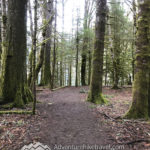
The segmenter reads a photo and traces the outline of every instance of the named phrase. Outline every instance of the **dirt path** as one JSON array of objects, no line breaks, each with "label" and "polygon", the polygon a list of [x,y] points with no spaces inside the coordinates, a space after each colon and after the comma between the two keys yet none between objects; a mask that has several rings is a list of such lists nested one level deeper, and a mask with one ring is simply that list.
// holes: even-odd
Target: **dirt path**
[{"label": "dirt path", "polygon": [[[41,104],[38,107],[38,111],[39,109],[41,115],[45,118],[45,122],[43,122],[40,128],[41,133],[40,134],[40,142],[41,142],[50,146],[50,147],[54,147],[56,144],[65,146],[70,145],[81,145],[83,144],[92,145],[96,144],[101,145],[105,145],[110,143],[109,130],[107,133],[107,130],[102,124],[98,118],[95,112],[90,106],[91,106],[91,104],[83,101],[80,96],[79,92],[80,88],[76,88],[72,87],[73,88],[66,88],[55,92],[49,93],[49,91],[42,93],[39,94],[38,99],[39,99],[45,103]],[[52,106],[51,104],[47,103],[52,103]]]},{"label": "dirt path", "polygon": [[[42,102],[37,104],[37,113],[35,116],[31,115],[14,115],[16,114],[9,115],[5,114],[0,116],[0,150],[20,150],[24,145],[28,145],[35,142],[40,142],[51,147],[52,150],[61,150],[61,149],[66,150],[99,150],[94,147],[96,143],[97,146],[108,146],[106,147],[100,147],[99,149],[111,149],[113,145],[113,149],[118,150],[122,149],[129,150],[150,150],[150,142],[149,144],[150,131],[149,122],[145,121],[136,120],[112,119],[121,116],[123,116],[128,109],[132,101],[132,93],[130,88],[123,88],[119,90],[113,90],[109,88],[103,88],[103,92],[105,97],[109,99],[110,102],[109,105],[104,106],[100,106],[85,102],[86,97],[88,93],[80,93],[83,88],[88,90],[88,87],[82,87],[77,88],[73,87],[68,87],[70,88],[66,88],[52,92],[47,89],[42,89],[37,95],[37,100]],[[25,109],[32,109],[32,105],[30,105]],[[62,147],[65,146],[75,146],[71,148]],[[81,148],[76,147],[81,145]],[[124,145],[117,145],[120,143]],[[148,141],[144,142],[143,139]],[[134,141],[141,141],[142,142],[136,142]],[[92,145],[93,147],[87,147]],[[40,90],[38,87],[38,91]]]}]

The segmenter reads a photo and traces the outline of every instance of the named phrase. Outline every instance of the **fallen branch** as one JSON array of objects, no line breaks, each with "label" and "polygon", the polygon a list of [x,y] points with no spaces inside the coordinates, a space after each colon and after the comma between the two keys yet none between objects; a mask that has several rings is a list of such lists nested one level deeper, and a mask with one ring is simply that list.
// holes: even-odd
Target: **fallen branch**
[{"label": "fallen branch", "polygon": [[131,145],[136,143],[143,142],[149,143],[150,141],[149,139],[141,139],[137,140],[131,141],[124,143],[118,143],[122,145],[124,144],[125,145]]},{"label": "fallen branch", "polygon": [[100,114],[109,119],[114,121],[115,119],[111,117],[104,113],[100,112],[99,111]]},{"label": "fallen branch", "polygon": [[69,86],[61,86],[63,87],[59,87],[51,90],[54,91],[59,90],[65,88]]},{"label": "fallen branch", "polygon": [[0,115],[7,114],[32,114],[32,111],[0,111]]}]

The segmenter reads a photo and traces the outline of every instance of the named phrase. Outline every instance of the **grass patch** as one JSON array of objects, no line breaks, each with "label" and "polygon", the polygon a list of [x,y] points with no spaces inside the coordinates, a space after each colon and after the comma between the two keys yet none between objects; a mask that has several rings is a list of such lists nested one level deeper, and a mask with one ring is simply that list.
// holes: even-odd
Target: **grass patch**
[{"label": "grass patch", "polygon": [[104,98],[109,99],[113,98],[115,96],[113,95],[104,95],[103,94]]},{"label": "grass patch", "polygon": [[92,108],[93,109],[97,107],[97,106],[93,104],[88,106],[90,107],[88,108]]}]

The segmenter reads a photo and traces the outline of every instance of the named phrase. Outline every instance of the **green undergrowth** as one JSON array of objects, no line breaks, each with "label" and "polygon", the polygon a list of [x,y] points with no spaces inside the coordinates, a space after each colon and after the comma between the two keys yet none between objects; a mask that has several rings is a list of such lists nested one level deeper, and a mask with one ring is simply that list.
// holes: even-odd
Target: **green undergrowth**
[{"label": "green undergrowth", "polygon": [[113,98],[115,96],[113,95],[104,95],[103,94],[104,98],[109,99]]},{"label": "green undergrowth", "polygon": [[87,101],[98,105],[105,105],[109,104],[108,98],[107,100],[103,95],[103,94],[100,93],[99,96],[96,97],[96,95],[93,99],[89,93],[89,95],[87,99]]},{"label": "green undergrowth", "polygon": [[95,104],[105,105],[103,104],[107,105],[109,102],[101,93],[100,96],[95,99]]},{"label": "green undergrowth", "polygon": [[14,103],[10,103],[6,104],[0,105],[0,109],[12,109],[14,107]]},{"label": "green undergrowth", "polygon": [[97,107],[97,105],[91,104],[93,105],[89,105],[89,108],[93,109]]}]

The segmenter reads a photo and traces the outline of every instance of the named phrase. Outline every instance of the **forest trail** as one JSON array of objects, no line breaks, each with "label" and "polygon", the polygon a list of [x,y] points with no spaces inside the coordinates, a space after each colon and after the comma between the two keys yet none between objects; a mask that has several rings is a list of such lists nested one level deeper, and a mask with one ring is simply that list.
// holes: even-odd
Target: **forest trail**
[{"label": "forest trail", "polygon": [[75,146],[84,144],[91,145],[97,144],[98,145],[105,145],[109,143],[110,142],[109,138],[110,138],[107,130],[102,124],[102,122],[100,122],[100,117],[98,120],[98,118],[95,111],[91,108],[91,104],[86,102],[81,98],[80,93],[80,88],[77,88],[74,87],[70,88],[65,88],[51,93],[48,91],[43,91],[45,92],[39,94],[38,97],[41,101],[44,101],[42,105],[39,105],[38,110],[40,110],[40,114],[44,117],[46,118],[46,122],[41,125],[41,130],[43,134],[41,135],[40,133],[40,142],[41,142],[50,146],[51,147],[58,145],[66,146],[71,145],[75,145]]},{"label": "forest trail", "polygon": [[[87,91],[89,87],[79,87],[77,88],[73,87],[69,87],[54,91],[53,92],[46,88],[37,87],[37,100],[42,103],[37,102],[37,112],[35,116],[31,115],[14,115],[16,114],[9,115],[5,114],[5,115],[0,116],[0,150],[17,150],[21,149],[25,145],[30,145],[28,144],[39,142],[44,144],[50,146],[52,150],[62,149],[64,148],[59,146],[84,146],[89,146],[94,146],[92,145],[105,146],[110,147],[115,149],[138,150],[149,150],[150,147],[149,142],[133,142],[142,139],[149,139],[149,135],[150,131],[149,123],[144,121],[130,121],[119,119],[113,119],[124,114],[128,109],[130,105],[132,97],[132,93],[131,88],[123,88],[119,90],[113,90],[109,88],[104,87],[103,90],[104,96],[110,100],[110,104],[102,107],[85,101],[87,93],[81,93],[83,90],[83,88]],[[27,109],[32,109],[32,105],[28,105]],[[67,150],[75,150],[75,148],[65,149]],[[132,143],[130,144],[124,144],[126,143]],[[78,147],[77,150],[81,150]],[[80,148],[83,150],[86,148]],[[96,150],[98,149],[90,148]]]}]

